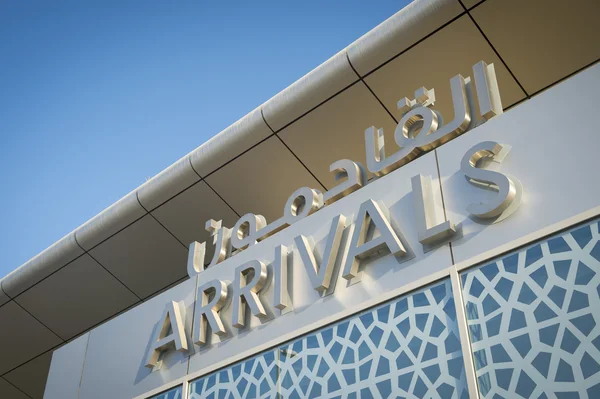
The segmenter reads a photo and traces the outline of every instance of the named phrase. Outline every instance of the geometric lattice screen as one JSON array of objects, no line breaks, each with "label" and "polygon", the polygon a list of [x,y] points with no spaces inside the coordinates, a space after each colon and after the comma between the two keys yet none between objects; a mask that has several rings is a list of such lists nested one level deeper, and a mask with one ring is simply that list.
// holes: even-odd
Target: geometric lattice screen
[{"label": "geometric lattice screen", "polygon": [[594,222],[554,237],[479,268],[469,270],[461,276],[471,343],[481,397],[497,399],[506,398],[600,398],[600,267],[600,239],[598,223]]},{"label": "geometric lattice screen", "polygon": [[447,279],[432,286],[399,298],[315,332],[246,361],[192,382],[190,386],[190,399],[211,398],[370,398],[407,397],[464,398],[468,397],[454,304],[450,281]]},{"label": "geometric lattice screen", "polygon": [[[596,221],[573,229],[461,273],[462,292],[480,397],[494,399],[527,398],[543,399],[600,398],[600,224]],[[467,398],[468,394],[454,302],[449,278],[353,316],[220,371],[190,382],[190,399],[247,398]],[[160,395],[157,399],[180,399],[180,388]]]}]

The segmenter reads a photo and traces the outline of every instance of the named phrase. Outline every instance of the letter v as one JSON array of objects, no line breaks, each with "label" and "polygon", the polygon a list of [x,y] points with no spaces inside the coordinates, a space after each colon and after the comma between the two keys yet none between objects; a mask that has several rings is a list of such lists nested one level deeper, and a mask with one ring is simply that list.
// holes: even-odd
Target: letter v
[{"label": "letter v", "polygon": [[314,255],[314,248],[312,248],[307,237],[300,235],[295,238],[295,242],[306,270],[311,281],[313,288],[321,293],[327,290],[330,286],[334,268],[346,222],[346,217],[341,214],[333,218],[321,264],[318,265]]}]

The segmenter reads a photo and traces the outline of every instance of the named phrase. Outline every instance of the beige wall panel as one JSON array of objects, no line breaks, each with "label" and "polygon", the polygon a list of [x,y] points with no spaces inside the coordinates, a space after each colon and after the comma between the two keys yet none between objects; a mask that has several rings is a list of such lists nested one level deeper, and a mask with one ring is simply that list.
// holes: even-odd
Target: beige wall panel
[{"label": "beige wall panel", "polygon": [[322,190],[320,185],[284,145],[278,137],[272,137],[267,140],[211,175],[205,180],[241,215],[248,213],[262,214],[270,222],[282,216],[284,207],[289,196],[297,189],[304,186]]},{"label": "beige wall panel", "polygon": [[390,111],[400,120],[401,116],[397,108],[397,102],[404,97],[414,98],[414,91],[423,86],[429,89],[435,89],[436,102],[433,108],[441,112],[445,122],[452,120],[454,116],[450,87],[450,79],[460,73],[464,77],[473,75],[472,66],[482,60],[489,64],[494,63],[503,105],[505,108],[524,98],[525,95],[467,15],[465,15],[419,44],[366,78],[367,83]]},{"label": "beige wall panel", "polygon": [[600,58],[600,26],[598,19],[600,12],[600,0],[577,0],[573,1],[551,0],[489,0],[474,9],[471,13],[490,41],[529,94],[536,92]]},{"label": "beige wall panel", "polygon": [[354,85],[301,119],[284,129],[279,135],[291,149],[328,189],[332,188],[335,184],[334,177],[329,171],[329,166],[334,162],[341,159],[350,159],[361,163],[366,167],[364,130],[371,126],[383,127],[386,134],[386,140],[393,141],[393,135],[396,123],[362,82]]}]

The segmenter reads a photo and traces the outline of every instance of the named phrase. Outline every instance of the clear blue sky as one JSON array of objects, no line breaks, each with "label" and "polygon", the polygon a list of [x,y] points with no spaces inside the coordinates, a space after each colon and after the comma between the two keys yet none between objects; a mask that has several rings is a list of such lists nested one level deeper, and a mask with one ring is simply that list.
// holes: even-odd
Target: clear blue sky
[{"label": "clear blue sky", "polygon": [[406,5],[409,0],[353,1],[304,0],[300,1],[149,1],[101,0],[89,1],[1,0],[0,5],[0,143],[2,167],[0,171],[0,278],[4,276],[156,174],[283,89]]}]

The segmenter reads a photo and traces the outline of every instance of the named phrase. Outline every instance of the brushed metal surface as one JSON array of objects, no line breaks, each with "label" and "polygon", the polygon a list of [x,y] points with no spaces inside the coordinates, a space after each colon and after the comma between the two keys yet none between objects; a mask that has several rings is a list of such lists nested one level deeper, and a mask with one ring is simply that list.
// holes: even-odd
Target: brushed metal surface
[{"label": "brushed metal surface", "polygon": [[201,180],[192,167],[189,160],[190,154],[188,154],[149,180],[136,191],[140,202],[146,210],[151,211],[169,199],[182,191],[196,182]]},{"label": "brushed metal surface", "polygon": [[0,359],[0,375],[1,375],[59,344],[63,342],[61,339],[24,310],[15,302],[11,301],[0,307],[0,340],[3,344]]},{"label": "brushed metal surface", "polygon": [[[34,399],[40,399],[43,397],[52,357],[52,352],[48,352],[11,371],[2,377]],[[0,391],[0,397],[4,398],[5,396],[3,396]],[[12,396],[6,396],[8,398],[12,398]]]},{"label": "brushed metal surface", "polygon": [[464,11],[458,0],[419,0],[411,3],[351,44],[347,49],[350,62],[362,77],[408,48]]},{"label": "brushed metal surface", "polygon": [[3,291],[12,297],[16,296],[49,275],[84,253],[84,251],[77,245],[74,234],[70,233],[36,256],[18,268],[7,275],[1,282]]},{"label": "brushed metal surface", "polygon": [[319,66],[267,101],[262,107],[265,120],[273,130],[277,131],[349,85],[357,81],[358,77],[349,64],[345,50],[339,52]]},{"label": "brushed metal surface", "polygon": [[144,215],[146,212],[139,203],[135,191],[132,191],[121,199],[75,230],[75,234],[77,241],[84,249],[88,251],[97,245]]},{"label": "brushed metal surface", "polygon": [[190,153],[190,158],[192,166],[200,176],[205,177],[232,159],[238,156],[251,147],[272,134],[262,117],[260,108],[257,108],[221,132],[217,134],[206,142]]}]

